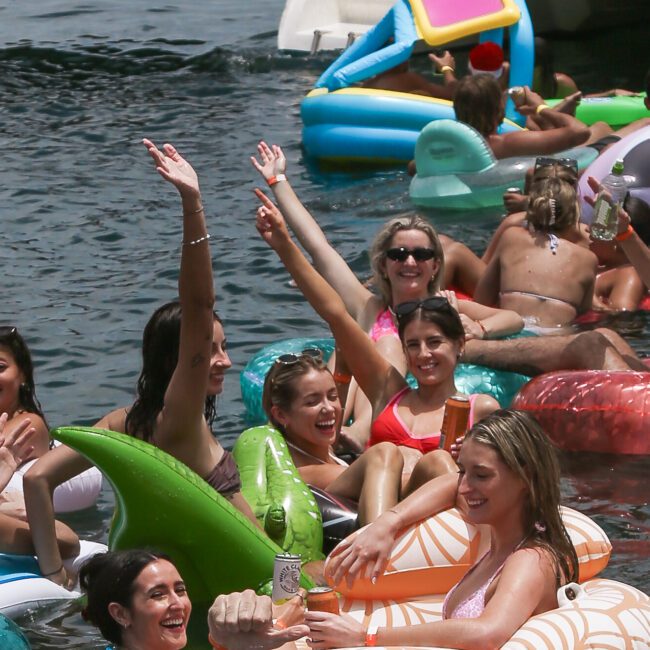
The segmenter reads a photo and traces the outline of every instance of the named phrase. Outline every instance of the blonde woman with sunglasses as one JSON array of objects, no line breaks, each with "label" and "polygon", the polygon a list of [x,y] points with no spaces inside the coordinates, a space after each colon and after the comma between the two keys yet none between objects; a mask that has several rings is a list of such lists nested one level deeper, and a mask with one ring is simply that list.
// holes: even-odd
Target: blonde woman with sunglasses
[{"label": "blonde woman with sunglasses", "polygon": [[[310,264],[290,237],[282,214],[268,198],[258,191],[258,195],[263,204],[257,211],[257,228],[261,236],[276,252],[311,305],[328,324],[339,348],[360,387],[371,401],[373,426],[370,438],[371,445],[387,442],[399,448],[404,462],[403,471],[404,480],[402,497],[431,477],[456,470],[450,455],[438,449],[445,400],[457,392],[454,381],[454,370],[464,348],[465,332],[458,313],[445,297],[439,296],[401,303],[395,309],[399,334],[408,369],[418,382],[418,389],[410,389],[402,373],[383,357],[362,328],[349,313],[341,297]],[[470,397],[471,407],[470,420],[477,421],[498,407],[496,400],[486,395],[475,395]],[[335,436],[335,429],[328,430],[329,437]],[[276,417],[274,423],[286,424]],[[336,395],[333,389],[331,395],[335,401]]]},{"label": "blonde woman with sunglasses", "polygon": [[[393,308],[403,302],[423,299],[437,294],[457,276],[458,266],[467,267],[467,256],[462,254],[457,265],[448,264],[446,258],[448,250],[453,261],[460,246],[450,238],[439,237],[433,227],[419,215],[405,215],[389,220],[376,235],[369,252],[373,276],[372,283],[377,293],[370,291],[357,277],[345,261],[331,245],[318,224],[296,195],[286,175],[286,157],[278,145],[270,147],[263,141],[258,144],[259,161],[252,156],[251,162],[270,187],[289,226],[310,256],[316,269],[340,296],[348,313],[371,338],[383,356],[402,374],[406,374],[406,358],[399,338]],[[524,324],[514,311],[496,309],[465,300],[457,300],[452,294],[446,293],[459,313],[467,340],[499,337],[519,331]],[[343,429],[342,436],[354,448],[362,450],[368,440],[372,411],[368,401],[352,381],[350,388],[343,421],[354,415],[354,425]],[[476,258],[476,267],[470,274],[472,287],[485,266]]]}]

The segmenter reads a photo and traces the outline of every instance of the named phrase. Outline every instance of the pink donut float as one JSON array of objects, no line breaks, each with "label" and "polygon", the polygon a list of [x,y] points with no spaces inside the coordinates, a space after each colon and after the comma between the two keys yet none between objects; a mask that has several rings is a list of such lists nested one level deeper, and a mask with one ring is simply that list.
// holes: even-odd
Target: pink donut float
[{"label": "pink donut float", "polygon": [[548,373],[534,378],[521,388],[513,401],[512,408],[529,411],[536,417],[551,439],[561,448],[568,451],[587,451],[620,454],[650,454],[650,372],[614,371],[565,371]]}]

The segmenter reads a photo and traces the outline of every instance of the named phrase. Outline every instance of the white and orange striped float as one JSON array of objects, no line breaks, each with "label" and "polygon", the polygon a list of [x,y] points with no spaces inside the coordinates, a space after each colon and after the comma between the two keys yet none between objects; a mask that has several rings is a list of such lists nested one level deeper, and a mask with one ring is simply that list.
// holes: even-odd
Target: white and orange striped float
[{"label": "white and orange striped float", "polygon": [[[374,585],[366,578],[358,579],[350,588],[345,584],[336,586],[342,595],[341,609],[367,626],[398,627],[434,622],[442,619],[442,605],[446,591],[461,578],[489,542],[488,536],[464,520],[460,512],[452,509],[425,520],[403,532],[397,540],[386,571]],[[576,600],[568,601],[561,590],[558,595],[560,606],[556,609],[531,618],[503,647],[509,650],[568,650],[605,649],[650,650],[650,598],[633,587],[611,580],[593,579],[607,564],[611,550],[610,542],[602,529],[586,516],[568,508],[562,508],[562,517],[577,551],[581,586],[575,586]]]}]

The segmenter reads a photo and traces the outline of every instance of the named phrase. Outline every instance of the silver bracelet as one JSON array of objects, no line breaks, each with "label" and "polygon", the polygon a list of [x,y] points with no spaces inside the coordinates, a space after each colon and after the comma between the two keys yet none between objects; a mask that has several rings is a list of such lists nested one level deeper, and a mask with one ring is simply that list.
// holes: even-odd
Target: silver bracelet
[{"label": "silver bracelet", "polygon": [[183,241],[181,242],[182,246],[192,246],[201,243],[210,239],[211,235],[209,233],[195,240],[187,241]]}]

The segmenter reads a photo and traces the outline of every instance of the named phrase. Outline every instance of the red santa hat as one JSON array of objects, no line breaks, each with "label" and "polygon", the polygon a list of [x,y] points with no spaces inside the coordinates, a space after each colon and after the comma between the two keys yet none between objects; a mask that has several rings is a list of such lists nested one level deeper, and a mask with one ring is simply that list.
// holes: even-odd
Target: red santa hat
[{"label": "red santa hat", "polygon": [[500,77],[503,71],[504,54],[502,48],[494,42],[487,41],[477,45],[469,51],[469,69],[472,74],[486,73],[492,75],[496,78]]}]

